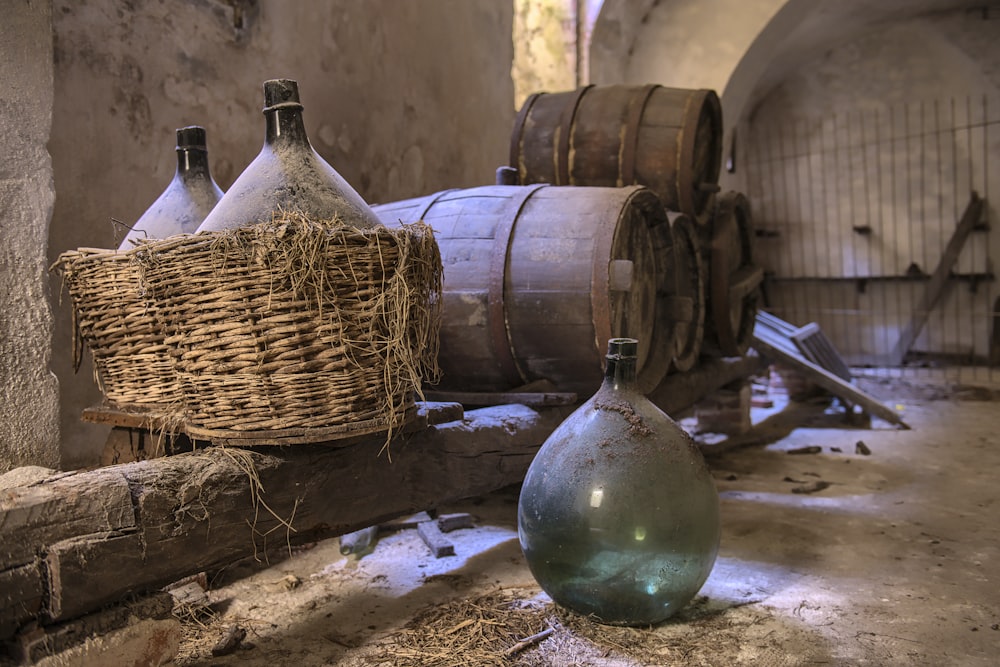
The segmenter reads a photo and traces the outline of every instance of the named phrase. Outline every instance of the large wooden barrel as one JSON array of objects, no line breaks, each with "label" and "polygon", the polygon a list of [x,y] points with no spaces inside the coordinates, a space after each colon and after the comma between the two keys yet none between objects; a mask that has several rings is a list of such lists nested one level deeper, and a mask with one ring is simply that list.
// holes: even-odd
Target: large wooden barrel
[{"label": "large wooden barrel", "polygon": [[759,288],[763,275],[762,269],[755,264],[753,255],[754,235],[749,201],[743,193],[727,192],[719,197],[709,225],[705,232],[711,237],[703,254],[706,267],[706,289],[707,310],[705,338],[703,347],[709,355],[740,356],[746,353],[751,343],[759,301]]},{"label": "large wooden barrel", "polygon": [[675,274],[672,264],[672,234],[665,211],[655,194],[643,187],[614,188],[499,185],[446,191],[420,198],[373,206],[375,213],[387,225],[423,220],[433,227],[444,267],[439,362],[443,375],[438,388],[456,391],[505,391],[542,378],[552,381],[559,390],[577,392],[583,399],[599,387],[608,338],[624,335],[640,340],[638,379],[644,391],[653,390],[669,371],[675,345]]},{"label": "large wooden barrel", "polygon": [[697,224],[686,214],[673,212],[668,214],[670,220],[674,245],[674,259],[676,267],[677,283],[676,293],[679,298],[688,300],[691,304],[689,316],[678,318],[676,325],[676,347],[673,366],[675,370],[682,372],[690,370],[697,364],[701,354],[706,314],[705,285],[705,276],[703,268],[702,247]]},{"label": "large wooden barrel", "polygon": [[722,117],[720,100],[714,91],[669,88],[657,85],[635,86],[618,85],[598,86],[591,85],[572,91],[556,93],[535,93],[526,100],[517,117],[511,136],[510,165],[518,170],[521,184],[548,183],[559,185],[610,186],[645,185],[658,194],[668,210],[682,212],[699,219],[709,210],[717,186],[722,158]]}]

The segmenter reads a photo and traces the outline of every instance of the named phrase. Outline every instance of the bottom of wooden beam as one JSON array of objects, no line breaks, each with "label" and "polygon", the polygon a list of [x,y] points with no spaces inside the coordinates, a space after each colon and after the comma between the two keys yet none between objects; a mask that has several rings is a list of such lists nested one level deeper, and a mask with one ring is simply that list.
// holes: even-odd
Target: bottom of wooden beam
[{"label": "bottom of wooden beam", "polygon": [[668,375],[655,390],[648,395],[649,399],[667,414],[675,417],[715,391],[735,381],[751,377],[766,368],[767,362],[751,350],[743,357],[704,358],[695,368],[687,372]]},{"label": "bottom of wooden beam", "polygon": [[115,664],[169,664],[179,650],[181,635],[180,622],[172,616],[173,598],[169,593],[158,593],[66,622],[24,631],[7,644],[10,657],[22,664],[43,665],[78,665],[82,667],[96,667]]}]

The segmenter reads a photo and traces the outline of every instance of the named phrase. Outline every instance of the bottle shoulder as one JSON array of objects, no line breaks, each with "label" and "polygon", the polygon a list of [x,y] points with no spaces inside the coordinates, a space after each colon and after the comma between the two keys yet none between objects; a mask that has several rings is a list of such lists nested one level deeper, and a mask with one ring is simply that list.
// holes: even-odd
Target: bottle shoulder
[{"label": "bottle shoulder", "polygon": [[289,142],[266,143],[259,153],[235,181],[198,231],[218,231],[267,220],[280,210],[296,210],[319,220],[340,219],[353,226],[366,228],[378,225],[379,221],[363,198],[310,145],[299,145]]},{"label": "bottle shoulder", "polygon": [[119,245],[119,249],[130,249],[134,241],[149,239],[160,239],[182,233],[193,233],[222,198],[223,193],[216,183],[208,178],[181,173],[177,173],[165,189],[133,224],[131,230]]}]

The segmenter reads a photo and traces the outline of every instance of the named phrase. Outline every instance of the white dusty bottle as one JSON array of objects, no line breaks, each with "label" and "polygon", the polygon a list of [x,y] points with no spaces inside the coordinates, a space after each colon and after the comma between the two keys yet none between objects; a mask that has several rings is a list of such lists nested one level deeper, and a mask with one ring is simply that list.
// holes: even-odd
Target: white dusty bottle
[{"label": "white dusty bottle", "polygon": [[337,219],[355,228],[370,228],[380,225],[379,220],[365,201],[330,164],[317,153],[310,143],[305,129],[297,82],[289,79],[273,79],[263,83],[264,99],[265,139],[262,149],[236,180],[199,228],[200,232],[225,230],[268,221],[281,212],[298,212],[311,219],[324,221]]},{"label": "white dusty bottle", "polygon": [[120,250],[130,249],[139,241],[145,239],[160,239],[182,233],[193,233],[222,198],[224,193],[212,177],[209,166],[205,129],[200,126],[187,126],[176,130],[176,144],[177,164],[174,176],[166,188],[139,218],[119,245]]}]

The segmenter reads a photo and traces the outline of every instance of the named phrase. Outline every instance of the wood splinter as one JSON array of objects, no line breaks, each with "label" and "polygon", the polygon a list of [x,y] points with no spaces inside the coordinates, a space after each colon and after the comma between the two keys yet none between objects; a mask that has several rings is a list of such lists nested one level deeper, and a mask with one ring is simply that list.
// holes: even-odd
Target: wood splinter
[{"label": "wood splinter", "polygon": [[553,633],[554,629],[550,627],[534,635],[528,637],[519,641],[504,652],[504,656],[508,657],[516,654],[530,647],[539,643]]}]

